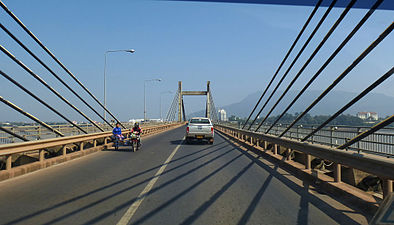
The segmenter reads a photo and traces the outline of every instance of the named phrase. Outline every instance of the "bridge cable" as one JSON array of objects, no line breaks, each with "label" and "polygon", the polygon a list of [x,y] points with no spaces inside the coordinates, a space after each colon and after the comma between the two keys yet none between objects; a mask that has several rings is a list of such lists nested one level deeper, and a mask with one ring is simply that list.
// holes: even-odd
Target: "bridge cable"
[{"label": "bridge cable", "polygon": [[103,116],[101,115],[89,104],[77,93],[63,80],[51,69],[39,58],[28,48],[19,40],[5,27],[0,22],[0,27],[26,51],[37,61],[48,71],[60,82],[69,90],[76,96],[97,115],[104,121],[112,128],[114,127],[106,120],[105,120]]},{"label": "bridge cable", "polygon": [[212,107],[213,113],[212,113],[214,121],[218,121],[218,117],[217,113],[219,112],[217,112],[215,104],[213,100],[212,92],[210,92],[210,101],[212,105]]},{"label": "bridge cable", "polygon": [[178,120],[177,113],[177,112],[180,113],[179,110],[179,95],[181,95],[181,91],[180,93],[179,91],[176,99],[176,105],[175,103],[173,118],[174,116],[174,121],[177,121]]},{"label": "bridge cable", "polygon": [[331,62],[336,56],[350,40],[354,35],[362,26],[369,18],[377,8],[383,1],[384,0],[377,0],[370,10],[369,10],[354,28],[337,48],[326,61],[313,76],[297,95],[286,108],[274,122],[265,132],[266,133],[267,133],[271,130],[296,102],[306,90],[314,81],[321,73]]},{"label": "bridge cable", "polygon": [[5,99],[1,96],[0,97],[0,101],[7,105],[13,109],[24,115],[29,118],[38,123],[49,130],[58,135],[62,137],[66,136],[59,131],[50,126],[44,122],[40,120],[36,117],[25,111],[19,107],[9,101]]},{"label": "bridge cable", "polygon": [[29,140],[24,137],[17,134],[8,129],[4,128],[5,127],[0,126],[0,130],[5,132],[26,142],[29,141]]},{"label": "bridge cable", "polygon": [[357,0],[351,0],[340,16],[333,25],[319,44],[299,71],[293,79],[288,85],[284,92],[282,94],[276,102],[272,107],[265,117],[260,123],[256,130],[257,131],[263,124],[277,106],[279,103],[291,88],[300,76],[322,47],[338,26],[353,6]]},{"label": "bridge cable", "polygon": [[307,20],[304,24],[300,32],[299,33],[282,61],[279,66],[263,93],[260,97],[258,101],[251,112],[243,126],[242,129],[244,129],[246,125],[255,111],[258,106],[274,80],[276,77],[278,73],[287,59],[298,41],[306,28],[315,14],[322,2],[322,0],[319,0],[316,5],[314,9],[310,15]]},{"label": "bridge cable", "polygon": [[361,133],[341,146],[337,147],[337,149],[344,149],[357,142],[363,139],[373,133],[377,131],[394,122],[394,115],[392,115],[386,119],[375,125],[370,129],[366,131]]},{"label": "bridge cable", "polygon": [[76,107],[72,104],[58,92],[47,83],[40,77],[36,74],[29,68],[19,60],[6,49],[1,45],[0,46],[0,50],[4,53],[11,59],[20,66],[37,80],[46,87],[53,93],[63,101],[91,123],[101,131],[104,132],[104,130],[100,127],[93,121]]},{"label": "bridge cable", "polygon": [[310,106],[308,106],[306,110],[299,115],[298,116],[279,136],[280,137],[281,137],[293,126],[307,113],[326,95],[345,77],[350,73],[352,69],[368,55],[374,48],[390,34],[394,27],[394,22],[392,22],[386,29],[386,30],[381,33],[379,37],[366,49],[362,52],[360,56],[358,56],[346,70],[338,76],[336,80],[318,97],[312,102]]},{"label": "bridge cable", "polygon": [[178,100],[178,91],[177,91],[174,97],[171,108],[169,111],[169,120],[173,121],[175,120],[176,108]]},{"label": "bridge cable", "polygon": [[328,8],[325,13],[317,24],[307,40],[304,44],[295,58],[276,86],[269,97],[264,104],[247,130],[251,130],[250,129],[259,116],[273,96],[288,74],[289,72],[292,68],[307,46],[314,36],[328,15],[334,6],[337,0],[333,0]]},{"label": "bridge cable", "polygon": [[92,93],[71,73],[55,56],[30,30],[25,26],[20,19],[10,11],[4,3],[0,0],[0,5],[9,16],[13,18],[13,19],[30,37],[51,57],[66,73],[70,75],[72,79],[80,85],[97,103],[109,114],[119,123],[120,123],[123,128],[126,129],[126,127],[109,111]]},{"label": "bridge cable", "polygon": [[68,122],[81,131],[86,134],[88,133],[79,126],[69,119],[62,114],[44,101],[40,98],[27,89],[22,85],[17,82],[4,72],[0,70],[0,75],[1,75],[8,80],[21,89],[26,93],[32,97],[45,106],[53,112]]},{"label": "bridge cable", "polygon": [[167,114],[167,120],[170,121],[170,120],[172,121],[173,112],[175,109],[177,99],[178,95],[178,91],[177,90],[174,96],[174,98]]},{"label": "bridge cable", "polygon": [[174,105],[171,112],[170,117],[169,117],[171,121],[174,121],[175,119],[176,110],[177,100],[174,100]]},{"label": "bridge cable", "polygon": [[354,98],[348,103],[344,106],[328,119],[301,140],[302,141],[306,141],[306,140],[324,127],[330,122],[341,114],[349,108],[367,94],[386,80],[391,77],[391,76],[394,72],[394,68],[393,66],[390,70],[383,75],[377,80],[362,92]]},{"label": "bridge cable", "polygon": [[173,99],[168,110],[166,114],[166,121],[169,121],[169,116],[172,112],[172,108],[174,103],[174,99]]},{"label": "bridge cable", "polygon": [[174,105],[172,109],[172,111],[170,115],[170,119],[173,121],[177,120],[176,119],[176,113],[178,109],[178,93],[175,97],[174,101]]},{"label": "bridge cable", "polygon": [[217,115],[218,112],[214,101],[213,98],[212,91],[210,97],[211,95],[211,101],[213,105],[214,113],[216,120],[217,122],[218,120],[218,113]]},{"label": "bridge cable", "polygon": [[210,119],[213,121],[215,121],[216,117],[215,118],[216,112],[212,96],[211,95],[211,91],[209,94],[210,107],[209,105],[210,111]]},{"label": "bridge cable", "polygon": [[216,121],[217,119],[217,113],[215,105],[214,105],[212,97],[210,97],[211,104],[210,109],[211,107],[211,116],[213,121]]}]

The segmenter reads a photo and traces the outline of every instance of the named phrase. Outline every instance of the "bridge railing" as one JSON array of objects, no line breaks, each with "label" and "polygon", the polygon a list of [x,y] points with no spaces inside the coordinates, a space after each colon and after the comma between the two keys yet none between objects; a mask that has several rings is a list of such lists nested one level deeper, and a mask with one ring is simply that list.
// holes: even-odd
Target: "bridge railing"
[{"label": "bridge railing", "polygon": [[[40,140],[59,137],[59,136],[44,127],[36,125],[38,126],[2,126],[5,128],[16,134],[17,134],[29,140]],[[72,136],[84,134],[80,130],[70,124],[57,124],[55,125],[50,125],[50,126],[66,136]],[[0,131],[0,144],[6,144],[23,142],[17,138],[2,131]],[[95,133],[100,131],[97,127],[92,124],[88,123],[82,123],[77,125],[89,133]],[[168,124],[168,122],[149,122],[141,124],[144,126],[150,126],[160,124]],[[101,124],[100,126],[103,130],[108,131],[112,130],[111,126]],[[126,122],[128,123],[121,123],[127,128],[131,128],[133,125],[133,123]]]},{"label": "bridge railing", "polygon": [[382,178],[384,183],[383,188],[386,192],[393,192],[392,181],[394,178],[394,159],[366,152],[357,152],[350,150],[341,150],[333,148],[329,146],[314,143],[302,142],[294,138],[283,137],[279,137],[271,134],[267,134],[240,129],[233,127],[219,124],[215,124],[215,129],[216,129],[234,138],[251,144],[252,145],[261,146],[266,150],[271,150],[274,155],[279,154],[281,150],[286,149],[284,155],[289,159],[294,151],[305,156],[302,159],[305,169],[311,169],[311,164],[312,156],[321,159],[333,162],[334,164],[333,168],[334,180],[336,182],[341,182],[341,165],[351,168],[357,169],[376,176]]},{"label": "bridge railing", "polygon": [[[375,133],[352,145],[348,149],[360,152],[363,151],[382,155],[390,157],[394,157],[394,128],[385,128]],[[348,126],[340,126],[328,126],[317,132],[307,140],[308,142],[326,145],[332,147],[338,147],[366,130],[370,129],[370,127]],[[293,139],[300,140],[313,131],[318,126],[303,126],[299,125],[290,129],[284,136]],[[268,134],[277,135],[281,134],[286,128],[286,124],[274,126],[269,132]],[[238,128],[239,124],[229,123],[220,123],[224,125]],[[259,130],[264,131],[266,130],[271,126],[263,125]],[[255,125],[249,130],[256,130]]]},{"label": "bridge railing", "polygon": [[[19,156],[23,155],[27,156],[31,159],[33,159],[31,163],[39,163],[35,165],[40,168],[45,167],[64,161],[69,154],[78,152],[79,154],[84,155],[92,151],[97,151],[97,148],[105,148],[110,140],[112,134],[112,131],[103,132],[56,138],[9,144],[0,145],[0,181],[4,178],[1,171],[5,172],[10,170],[19,165],[15,165],[16,159]],[[179,123],[166,123],[166,124],[146,126],[143,129],[145,135],[163,131],[172,127],[181,125]],[[123,129],[123,133],[128,133],[130,129]],[[31,168],[27,169],[24,169],[24,172],[32,170]],[[10,176],[8,172],[6,176]]]}]

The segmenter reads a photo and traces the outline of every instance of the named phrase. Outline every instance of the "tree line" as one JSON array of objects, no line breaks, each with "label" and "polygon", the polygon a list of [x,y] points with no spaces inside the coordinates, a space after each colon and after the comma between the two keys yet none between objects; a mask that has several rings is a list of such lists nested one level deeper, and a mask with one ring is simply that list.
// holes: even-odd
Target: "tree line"
[{"label": "tree line", "polygon": [[[359,126],[370,126],[376,124],[382,120],[375,121],[367,120],[360,119],[359,117],[348,114],[342,114],[330,122],[328,125],[336,125]],[[328,115],[317,115],[313,116],[309,114],[305,114],[298,122],[297,125],[319,125],[328,120],[331,117]],[[298,117],[299,113],[292,114],[286,113],[278,122],[278,124],[290,124]],[[243,118],[233,115],[229,117],[229,121],[237,121],[242,124],[246,123],[246,118]],[[279,116],[271,116],[263,123],[267,124],[271,124],[275,122]],[[263,118],[256,119],[256,124],[260,124]]]}]

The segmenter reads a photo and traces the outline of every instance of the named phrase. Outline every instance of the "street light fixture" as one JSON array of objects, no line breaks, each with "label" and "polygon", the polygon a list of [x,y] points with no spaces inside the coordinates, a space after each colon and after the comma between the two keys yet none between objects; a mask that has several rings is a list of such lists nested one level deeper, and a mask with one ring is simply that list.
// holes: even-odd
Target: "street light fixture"
[{"label": "street light fixture", "polygon": [[171,94],[174,92],[170,91],[163,91],[165,92],[161,92],[160,95],[160,120],[162,120],[162,95],[165,94]]},{"label": "street light fixture", "polygon": [[152,79],[146,80],[144,82],[144,121],[145,123],[147,118],[146,115],[146,83],[149,82],[153,82],[155,81],[160,82],[163,80],[159,78],[154,78],[156,79]]},{"label": "street light fixture", "polygon": [[[110,50],[106,51],[104,55],[105,55],[104,70],[104,92],[103,90],[104,94],[104,107],[105,109],[106,107],[106,73],[107,59],[107,55],[108,53],[119,52],[127,52],[133,54],[131,53],[135,53],[135,50],[133,49],[127,49],[125,50]],[[104,120],[106,120],[106,110],[104,109]]]}]

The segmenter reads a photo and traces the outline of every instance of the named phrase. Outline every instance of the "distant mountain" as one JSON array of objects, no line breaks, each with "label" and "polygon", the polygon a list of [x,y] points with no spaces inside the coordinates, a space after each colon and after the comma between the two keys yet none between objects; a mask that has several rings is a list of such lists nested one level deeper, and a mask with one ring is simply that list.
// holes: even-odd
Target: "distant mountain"
[{"label": "distant mountain", "polygon": [[[394,114],[394,98],[383,94],[375,93],[370,93],[350,108],[343,114],[348,114],[355,115],[359,112],[365,111],[378,112],[379,117],[383,117]],[[315,106],[310,112],[311,115],[329,115],[334,113],[346,104],[358,94],[356,93],[341,91],[333,91],[323,98],[320,103]],[[262,93],[263,92],[256,92],[249,95],[239,102],[217,108],[226,109],[228,117],[232,115],[243,117],[247,117],[257,102]],[[306,91],[290,109],[289,113],[301,112],[312,103],[314,99],[322,93],[323,91],[313,90],[311,91]],[[279,115],[288,105],[298,93],[298,91],[289,91],[282,100],[280,104],[276,108],[271,115]],[[262,114],[266,115],[276,101],[283,92],[284,91],[278,91],[272,98],[265,108]],[[263,105],[272,92],[267,92],[258,109]],[[198,112],[192,113],[188,116],[200,116],[204,115],[205,111],[200,111]]]}]

